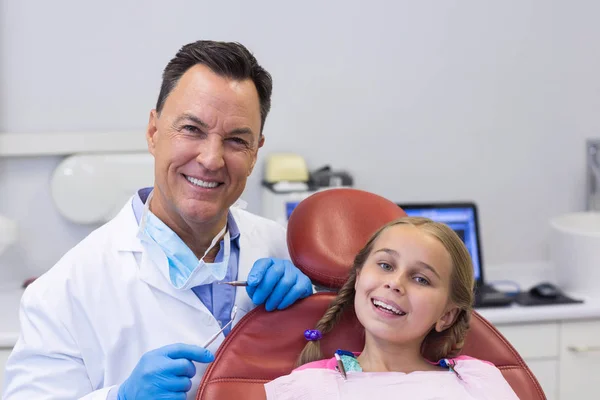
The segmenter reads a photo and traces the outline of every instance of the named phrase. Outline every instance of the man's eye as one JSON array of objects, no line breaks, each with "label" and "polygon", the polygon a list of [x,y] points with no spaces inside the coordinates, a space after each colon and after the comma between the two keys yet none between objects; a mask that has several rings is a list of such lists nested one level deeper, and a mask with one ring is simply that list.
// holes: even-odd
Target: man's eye
[{"label": "man's eye", "polygon": [[248,142],[241,138],[237,137],[234,137],[229,139],[237,144],[243,145],[247,145],[248,143]]},{"label": "man's eye", "polygon": [[199,132],[199,129],[196,127],[192,125],[186,125],[181,128],[184,130],[192,133],[196,133]]}]

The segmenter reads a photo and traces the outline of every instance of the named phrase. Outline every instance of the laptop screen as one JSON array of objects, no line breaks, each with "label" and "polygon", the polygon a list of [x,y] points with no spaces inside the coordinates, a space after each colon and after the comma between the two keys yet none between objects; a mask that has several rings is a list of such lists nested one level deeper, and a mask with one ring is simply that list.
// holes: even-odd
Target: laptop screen
[{"label": "laptop screen", "polygon": [[299,203],[299,201],[288,201],[290,202],[286,202],[286,217],[288,221],[293,211]]},{"label": "laptop screen", "polygon": [[437,222],[441,222],[446,224],[455,231],[465,244],[471,256],[473,262],[475,279],[478,284],[483,283],[483,278],[482,265],[476,206],[472,203],[448,204],[397,204],[410,216],[416,216],[429,218]]}]

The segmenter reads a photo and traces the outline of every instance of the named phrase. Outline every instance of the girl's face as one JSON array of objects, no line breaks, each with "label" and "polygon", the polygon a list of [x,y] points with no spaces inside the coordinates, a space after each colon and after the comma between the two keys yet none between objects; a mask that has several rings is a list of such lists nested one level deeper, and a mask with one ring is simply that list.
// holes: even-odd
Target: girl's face
[{"label": "girl's face", "polygon": [[434,237],[411,225],[395,225],[385,230],[374,243],[373,248],[363,267],[358,273],[355,285],[355,312],[370,339],[391,344],[420,346],[424,338],[434,326],[440,332],[451,326],[458,312],[457,308],[450,303],[449,297],[452,269],[451,257],[442,244]]}]

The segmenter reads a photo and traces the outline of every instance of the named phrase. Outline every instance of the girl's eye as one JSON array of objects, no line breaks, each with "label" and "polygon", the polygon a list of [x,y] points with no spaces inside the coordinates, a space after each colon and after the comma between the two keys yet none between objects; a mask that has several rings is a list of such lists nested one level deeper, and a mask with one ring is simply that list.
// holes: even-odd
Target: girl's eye
[{"label": "girl's eye", "polygon": [[430,284],[428,280],[425,278],[420,276],[416,276],[414,279],[416,282],[422,285],[426,286]]},{"label": "girl's eye", "polygon": [[378,264],[383,270],[390,271],[392,270],[392,266],[390,264],[383,262],[378,263]]}]

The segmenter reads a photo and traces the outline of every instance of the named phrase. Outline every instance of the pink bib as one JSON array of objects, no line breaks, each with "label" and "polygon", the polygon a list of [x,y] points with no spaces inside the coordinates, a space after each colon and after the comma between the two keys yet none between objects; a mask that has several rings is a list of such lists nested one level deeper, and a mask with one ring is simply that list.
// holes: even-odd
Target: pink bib
[{"label": "pink bib", "polygon": [[415,400],[435,399],[480,400],[513,400],[518,398],[497,368],[490,363],[467,357],[454,358],[456,373],[449,371],[417,371],[407,374],[399,372],[366,372],[348,371],[346,381],[335,368],[336,363],[335,359],[318,361],[301,367],[287,375],[265,384],[267,400],[320,400],[342,399],[347,400],[371,399],[384,400],[383,396],[391,398],[407,398]]}]

